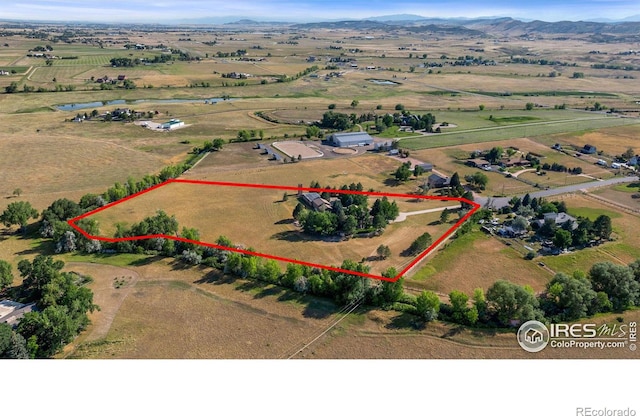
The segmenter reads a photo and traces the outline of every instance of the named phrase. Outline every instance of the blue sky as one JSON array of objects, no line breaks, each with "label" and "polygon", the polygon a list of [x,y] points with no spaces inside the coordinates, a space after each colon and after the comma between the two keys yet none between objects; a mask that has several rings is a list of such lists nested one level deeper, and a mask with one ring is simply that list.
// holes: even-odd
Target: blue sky
[{"label": "blue sky", "polygon": [[513,0],[476,1],[472,0],[302,0],[268,0],[264,1],[248,0],[101,0],[38,0],[22,1],[0,0],[0,19],[109,21],[114,22],[161,22],[180,19],[229,16],[253,18],[259,20],[275,20],[314,21],[324,19],[362,18],[382,15],[408,13],[431,17],[459,17],[504,16],[552,21],[589,19],[598,18],[619,19],[640,14],[640,0],[538,0],[521,1]]}]

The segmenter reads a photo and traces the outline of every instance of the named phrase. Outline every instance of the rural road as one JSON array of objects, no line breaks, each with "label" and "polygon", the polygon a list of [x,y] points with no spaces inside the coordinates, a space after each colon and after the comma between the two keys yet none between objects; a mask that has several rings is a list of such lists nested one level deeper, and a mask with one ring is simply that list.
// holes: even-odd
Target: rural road
[{"label": "rural road", "polygon": [[400,222],[405,221],[408,216],[417,215],[436,212],[443,211],[446,209],[452,210],[456,210],[460,208],[460,204],[446,207],[440,207],[436,208],[417,211],[405,212],[400,212],[398,216],[392,223]]},{"label": "rural road", "polygon": [[[640,177],[636,176],[626,176],[607,180],[578,184],[551,189],[530,193],[531,198],[543,198],[568,193],[600,187],[603,187],[617,184],[634,182],[640,180]],[[496,209],[507,206],[509,201],[513,197],[499,197],[495,198],[478,196],[474,195],[474,201],[481,205],[483,207],[492,207]]]}]

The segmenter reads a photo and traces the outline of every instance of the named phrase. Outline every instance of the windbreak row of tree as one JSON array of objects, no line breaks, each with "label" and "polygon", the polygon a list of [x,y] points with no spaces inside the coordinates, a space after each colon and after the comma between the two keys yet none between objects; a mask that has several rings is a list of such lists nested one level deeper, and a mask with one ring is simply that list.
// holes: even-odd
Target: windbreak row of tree
[{"label": "windbreak row of tree", "polygon": [[192,56],[190,53],[182,51],[178,49],[171,49],[171,54],[165,53],[157,55],[151,58],[142,58],[116,57],[111,59],[110,63],[112,67],[134,67],[145,63],[149,63],[153,64],[170,62],[177,59],[183,61],[198,60],[201,58]]},{"label": "windbreak row of tree", "polygon": [[[23,280],[22,286],[12,288],[12,297],[23,303],[35,303],[35,309],[23,316],[15,330],[7,324],[0,324],[0,358],[47,358],[58,352],[81,332],[89,323],[88,313],[97,310],[98,306],[93,303],[93,292],[84,286],[91,281],[90,277],[74,273],[62,272],[64,265],[63,261],[54,261],[51,256],[38,255],[33,261],[21,260],[18,264],[18,269]],[[0,272],[3,281],[13,281],[10,264],[0,260]]]},{"label": "windbreak row of tree", "polygon": [[292,76],[282,75],[276,77],[277,82],[291,82],[296,80],[302,77],[317,71],[319,69],[318,66],[314,65],[314,66],[309,67],[300,72],[299,72]]},{"label": "windbreak row of tree", "polygon": [[[396,106],[396,109],[402,109],[402,111],[391,114],[380,115],[370,112],[358,115],[354,113],[348,114],[333,111],[335,104],[331,104],[328,111],[324,113],[322,119],[314,126],[326,129],[343,131],[349,129],[358,123],[373,122],[375,127],[376,131],[381,132],[395,125],[401,125],[410,127],[414,130],[423,130],[429,132],[436,132],[433,128],[436,122],[436,118],[433,114],[429,113],[422,115],[413,115],[401,105]],[[353,100],[351,106],[355,108],[358,104],[358,100]],[[316,134],[308,135],[309,137],[318,135]]]},{"label": "windbreak row of tree", "polygon": [[[52,89],[48,89],[44,87],[40,86],[40,87],[31,86],[25,83],[22,87],[22,92],[27,93],[38,92],[36,93],[53,92],[68,92],[75,91],[76,86],[71,84],[67,85],[56,84]],[[5,92],[8,94],[16,93],[20,92],[18,83],[14,81],[7,86],[5,86]]]}]

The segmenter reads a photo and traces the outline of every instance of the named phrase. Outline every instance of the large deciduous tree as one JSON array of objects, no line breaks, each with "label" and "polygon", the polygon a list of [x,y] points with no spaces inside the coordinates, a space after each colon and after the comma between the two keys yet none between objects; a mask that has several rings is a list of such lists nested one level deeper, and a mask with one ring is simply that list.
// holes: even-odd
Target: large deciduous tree
[{"label": "large deciduous tree", "polygon": [[13,284],[13,279],[12,268],[11,264],[3,260],[0,260],[0,292]]},{"label": "large deciduous tree", "polygon": [[541,297],[541,306],[547,316],[553,320],[562,321],[570,321],[580,319],[591,315],[597,311],[597,294],[593,289],[590,281],[583,276],[577,275],[572,277],[563,273],[559,273],[547,284],[545,293]]},{"label": "large deciduous tree", "polygon": [[594,290],[605,292],[612,304],[614,310],[621,311],[640,303],[640,283],[635,280],[635,276],[632,268],[622,265],[618,265],[608,262],[594,264],[589,273]]},{"label": "large deciduous tree", "polygon": [[531,290],[504,280],[498,280],[487,290],[486,295],[487,304],[489,310],[502,325],[509,325],[511,320],[527,321],[533,319],[539,319],[543,316],[539,308],[539,303]]},{"label": "large deciduous tree", "polygon": [[423,291],[416,299],[416,308],[417,314],[427,322],[437,319],[440,308],[440,301],[438,297],[434,292],[428,291]]},{"label": "large deciduous tree", "polygon": [[38,216],[38,211],[33,208],[29,202],[23,201],[15,202],[8,205],[4,212],[0,216],[0,220],[5,226],[9,227],[13,225],[19,225],[22,231],[25,231],[29,219],[36,219]]},{"label": "large deciduous tree", "polygon": [[593,230],[596,236],[603,240],[609,240],[612,232],[612,227],[611,218],[606,215],[601,215],[597,217],[593,224]]},{"label": "large deciduous tree", "polygon": [[432,236],[427,232],[425,232],[412,243],[408,249],[408,255],[415,255],[427,249],[432,242]]}]

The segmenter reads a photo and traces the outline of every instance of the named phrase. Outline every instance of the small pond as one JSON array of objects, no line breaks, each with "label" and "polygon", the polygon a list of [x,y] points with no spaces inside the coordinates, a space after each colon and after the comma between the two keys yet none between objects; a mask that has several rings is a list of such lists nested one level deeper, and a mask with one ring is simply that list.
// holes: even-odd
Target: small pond
[{"label": "small pond", "polygon": [[369,79],[368,81],[378,85],[398,85],[401,83],[388,80],[380,79]]}]

